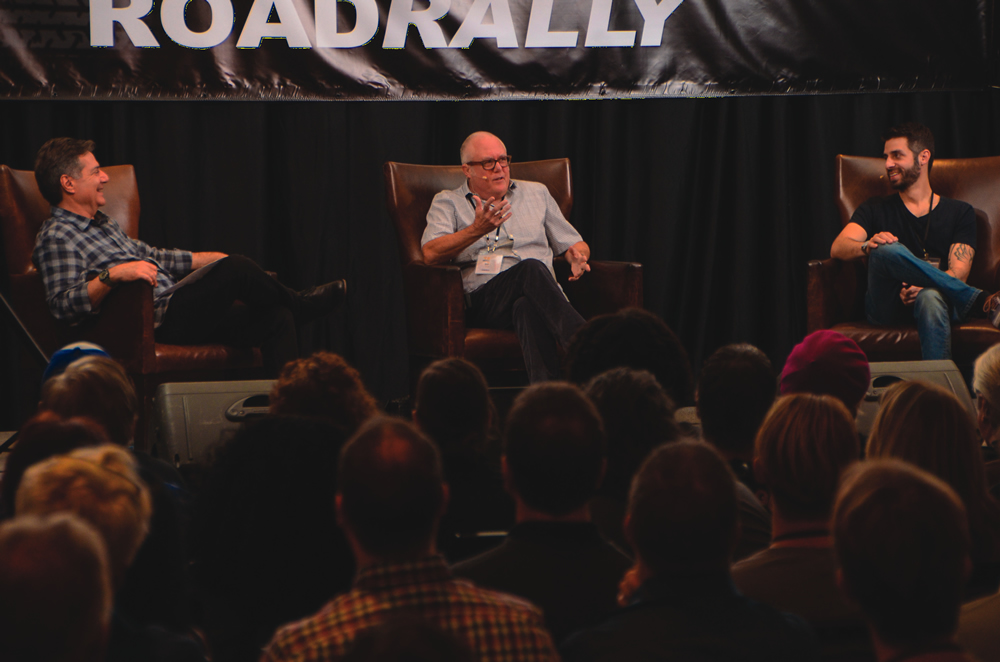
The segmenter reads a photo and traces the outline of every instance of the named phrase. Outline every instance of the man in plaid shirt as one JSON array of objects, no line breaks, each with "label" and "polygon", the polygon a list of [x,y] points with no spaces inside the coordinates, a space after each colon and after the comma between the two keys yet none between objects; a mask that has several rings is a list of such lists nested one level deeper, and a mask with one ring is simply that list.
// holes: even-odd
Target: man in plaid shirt
[{"label": "man in plaid shirt", "polygon": [[444,558],[435,553],[435,532],[447,504],[448,490],[443,481],[439,450],[412,425],[402,420],[382,418],[368,423],[344,447],[340,455],[336,512],[357,561],[358,572],[352,590],[331,600],[317,614],[279,629],[263,654],[260,662],[337,660],[350,651],[355,641],[367,631],[402,618],[417,619],[451,637],[477,660],[533,662],[559,659],[550,636],[544,626],[540,609],[516,597],[476,587],[472,583],[452,577]]},{"label": "man in plaid shirt", "polygon": [[[40,228],[32,258],[43,277],[49,308],[55,318],[75,324],[98,312],[103,299],[121,282],[144,280],[154,288],[154,320],[157,341],[173,344],[196,344],[219,342],[240,346],[261,346],[267,370],[275,374],[284,363],[297,357],[296,325],[327,313],[343,300],[347,285],[341,280],[297,293],[280,284],[248,258],[221,253],[158,249],[128,237],[114,221],[98,210],[105,202],[103,186],[109,179],[95,159],[93,141],[55,138],[42,145],[35,163],[35,177],[41,193],[52,206],[52,216]],[[177,286],[179,280],[195,270],[210,266],[199,280]]]}]

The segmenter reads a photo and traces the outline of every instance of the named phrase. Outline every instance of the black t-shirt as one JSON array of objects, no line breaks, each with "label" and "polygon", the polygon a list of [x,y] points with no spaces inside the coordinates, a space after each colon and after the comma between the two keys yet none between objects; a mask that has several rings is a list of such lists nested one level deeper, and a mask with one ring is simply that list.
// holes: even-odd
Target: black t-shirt
[{"label": "black t-shirt", "polygon": [[[962,243],[976,249],[976,219],[974,209],[967,203],[942,197],[929,215],[915,217],[905,205],[898,193],[885,197],[878,197],[868,200],[856,210],[851,220],[865,229],[868,238],[880,232],[887,231],[891,233],[917,257],[923,257],[925,248],[930,257],[936,257],[942,259],[942,269],[946,268],[951,244]],[[931,225],[928,231],[928,218]]]}]

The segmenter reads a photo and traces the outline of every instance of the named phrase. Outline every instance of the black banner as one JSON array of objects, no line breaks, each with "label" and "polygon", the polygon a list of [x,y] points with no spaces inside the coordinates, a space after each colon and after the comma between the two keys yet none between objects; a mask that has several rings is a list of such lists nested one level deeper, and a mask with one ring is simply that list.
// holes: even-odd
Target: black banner
[{"label": "black banner", "polygon": [[1,0],[0,5],[0,98],[220,99],[417,99],[700,96],[930,90],[983,89],[989,81],[988,0],[556,0]]}]

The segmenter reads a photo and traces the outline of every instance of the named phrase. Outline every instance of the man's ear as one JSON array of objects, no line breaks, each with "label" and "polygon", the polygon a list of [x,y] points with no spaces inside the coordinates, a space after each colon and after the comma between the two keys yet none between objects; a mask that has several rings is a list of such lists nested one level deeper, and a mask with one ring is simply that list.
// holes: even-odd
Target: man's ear
[{"label": "man's ear", "polygon": [[506,455],[501,455],[501,474],[505,491],[513,497],[515,493],[512,477],[509,468]]},{"label": "man's ear", "polygon": [[62,188],[65,193],[74,194],[75,192],[75,182],[71,176],[65,173],[60,176],[60,184]]},{"label": "man's ear", "polygon": [[345,519],[343,513],[343,499],[341,493],[337,492],[335,496],[335,515],[337,524],[343,529],[345,529]]},{"label": "man's ear", "polygon": [[924,149],[919,153],[918,158],[921,165],[925,165],[929,162],[930,158],[930,152],[928,149]]}]

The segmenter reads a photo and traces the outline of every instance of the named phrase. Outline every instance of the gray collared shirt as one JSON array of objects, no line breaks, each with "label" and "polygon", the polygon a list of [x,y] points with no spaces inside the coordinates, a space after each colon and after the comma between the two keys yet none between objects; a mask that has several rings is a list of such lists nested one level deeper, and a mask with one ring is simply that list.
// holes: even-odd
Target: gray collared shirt
[{"label": "gray collared shirt", "polygon": [[[499,228],[499,241],[496,232],[490,232],[462,251],[455,259],[455,264],[461,268],[464,291],[469,294],[481,287],[494,276],[485,274],[477,275],[475,271],[477,257],[481,250],[495,247],[496,252],[504,255],[502,270],[508,269],[524,259],[537,259],[543,262],[555,278],[552,261],[554,255],[560,255],[576,243],[582,241],[582,237],[565,218],[545,185],[537,182],[512,180],[506,198],[511,204],[511,217]],[[437,238],[452,234],[474,223],[475,211],[468,197],[471,192],[466,181],[460,188],[436,193],[427,215],[427,224],[421,240],[421,246]]]}]

